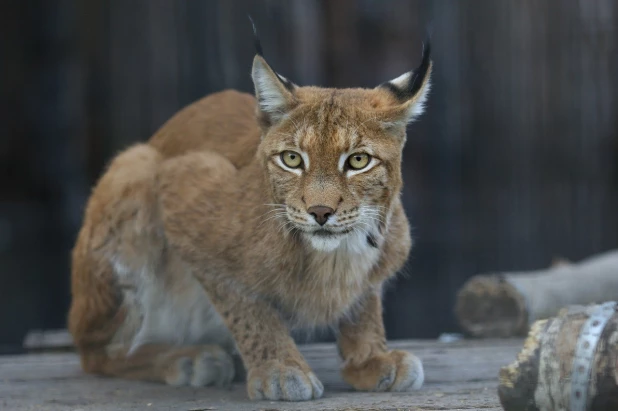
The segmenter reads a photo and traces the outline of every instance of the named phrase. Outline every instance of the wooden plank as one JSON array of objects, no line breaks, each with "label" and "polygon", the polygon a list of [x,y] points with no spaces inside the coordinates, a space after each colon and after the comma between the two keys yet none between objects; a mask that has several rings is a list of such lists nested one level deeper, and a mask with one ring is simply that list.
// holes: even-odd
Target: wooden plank
[{"label": "wooden plank", "polygon": [[72,353],[55,353],[0,357],[0,409],[19,410],[63,411],[94,410],[100,411],[134,409],[186,411],[225,410],[308,410],[312,409],[331,410],[390,410],[399,409],[422,410],[460,410],[469,409],[500,410],[497,394],[497,375],[500,367],[513,361],[522,344],[522,340],[484,340],[447,343],[432,341],[401,341],[391,343],[392,347],[414,351],[425,363],[426,383],[422,390],[410,393],[360,393],[352,391],[339,377],[336,350],[332,344],[318,344],[301,346],[301,350],[325,386],[325,397],[316,401],[300,403],[252,402],[247,399],[244,384],[236,384],[228,389],[200,388],[175,388],[157,384],[118,380],[86,375],[80,370],[78,357]]},{"label": "wooden plank", "polygon": [[24,349],[28,351],[44,351],[67,350],[74,348],[72,337],[67,330],[61,329],[63,330],[33,330],[28,333],[25,338],[23,344]]}]

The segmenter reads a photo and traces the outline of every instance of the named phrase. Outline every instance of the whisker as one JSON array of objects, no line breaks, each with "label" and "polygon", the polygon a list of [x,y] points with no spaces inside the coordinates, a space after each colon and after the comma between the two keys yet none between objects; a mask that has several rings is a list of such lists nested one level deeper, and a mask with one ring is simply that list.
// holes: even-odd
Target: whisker
[{"label": "whisker", "polygon": [[385,225],[385,223],[383,221],[373,217],[369,217],[369,220],[376,223],[380,223]]},{"label": "whisker", "polygon": [[359,233],[364,236],[368,236],[369,234],[369,232],[368,231],[363,229],[363,228],[359,226],[355,226],[353,229],[354,234],[355,233]]},{"label": "whisker", "polygon": [[290,234],[291,233],[295,233],[295,228],[292,224],[287,230],[285,234],[286,236]]},{"label": "whisker", "polygon": [[366,214],[362,217],[368,221],[373,223],[374,222],[384,223],[384,221],[381,216],[368,214]]},{"label": "whisker", "polygon": [[276,210],[271,210],[258,216],[251,219],[250,221],[253,222],[262,218],[266,217],[270,214],[274,212],[282,213],[286,214],[284,213],[286,212],[278,209],[274,209]]},{"label": "whisker", "polygon": [[279,225],[277,229],[277,233],[281,232],[288,224],[293,224],[288,220]]},{"label": "whisker", "polygon": [[384,214],[380,212],[373,210],[365,210],[360,214],[363,215],[368,215],[384,217]]},{"label": "whisker", "polygon": [[270,210],[269,210],[258,216],[250,220],[250,221],[254,221],[264,217],[269,214],[278,211],[282,211],[286,210],[286,205],[284,204],[263,204],[263,206],[266,206],[275,207]]},{"label": "whisker", "polygon": [[286,215],[286,213],[278,213],[267,218],[260,222],[259,226],[258,224],[258,228],[260,227],[267,222],[271,220],[273,220],[287,216]]},{"label": "whisker", "polygon": [[[363,230],[363,234],[364,233],[368,235],[369,233],[368,229],[369,229],[373,228],[367,223],[363,221],[360,221],[357,223],[361,224],[365,224],[363,225],[367,226],[367,230]],[[359,229],[362,227],[356,226],[354,227]]]},{"label": "whisker", "polygon": [[375,210],[363,210],[362,214],[368,214],[379,215],[383,215],[383,213]]},{"label": "whisker", "polygon": [[262,216],[267,214],[270,213],[277,211],[285,211],[286,209],[282,207],[278,207],[280,208],[274,208],[270,210],[269,210],[262,214]]},{"label": "whisker", "polygon": [[275,217],[277,217],[287,215],[287,212],[279,210],[275,210],[275,214],[270,213],[269,212],[270,216],[266,216],[266,215],[263,217],[269,217],[263,221],[268,221],[268,219]]}]

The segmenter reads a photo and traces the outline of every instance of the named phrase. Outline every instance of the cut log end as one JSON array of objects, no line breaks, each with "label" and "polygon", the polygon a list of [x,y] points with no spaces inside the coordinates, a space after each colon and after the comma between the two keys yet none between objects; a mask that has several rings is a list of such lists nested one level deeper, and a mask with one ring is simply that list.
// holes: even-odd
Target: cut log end
[{"label": "cut log end", "polygon": [[496,337],[525,336],[529,325],[536,320],[546,319],[557,315],[559,310],[565,306],[593,304],[616,299],[618,295],[618,250],[614,250],[596,255],[577,263],[571,263],[561,259],[555,260],[551,267],[532,271],[508,272],[496,273],[474,276],[465,283],[457,295],[455,314],[463,332],[472,337]]},{"label": "cut log end", "polygon": [[[560,311],[557,317],[539,321],[534,323],[522,349],[513,363],[501,369],[499,375],[500,380],[498,393],[502,405],[505,411],[552,409],[570,409],[571,386],[573,379],[575,351],[583,327],[597,306],[571,306]],[[596,344],[594,357],[590,359],[591,373],[587,390],[579,395],[586,395],[588,409],[601,410],[618,410],[618,314],[615,310],[608,313],[611,315]],[[592,326],[599,320],[590,321]],[[590,336],[590,332],[585,332],[584,336]],[[585,367],[577,371],[583,372]]]},{"label": "cut log end", "polygon": [[455,308],[455,314],[464,332],[468,335],[474,337],[496,337],[525,336],[528,329],[528,314],[525,301],[522,296],[503,276],[495,275],[485,275],[471,278],[458,292]]},{"label": "cut log end", "polygon": [[539,366],[541,341],[540,337],[544,332],[547,326],[547,320],[542,320],[534,323],[527,339],[525,340],[523,348],[518,355],[515,362],[501,369],[499,375],[500,383],[498,393],[505,410],[531,410],[535,409],[530,400],[534,398],[534,394],[537,384],[537,373]]}]

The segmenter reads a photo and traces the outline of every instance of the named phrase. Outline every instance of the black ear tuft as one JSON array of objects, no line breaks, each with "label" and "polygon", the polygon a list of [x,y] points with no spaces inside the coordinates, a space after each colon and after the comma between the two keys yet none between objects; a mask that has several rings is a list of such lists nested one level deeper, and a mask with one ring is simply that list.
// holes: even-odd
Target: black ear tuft
[{"label": "black ear tuft", "polygon": [[262,57],[263,57],[263,51],[262,47],[257,31],[256,26],[251,16],[249,14],[248,17],[252,25],[254,37],[254,45],[256,50],[256,54]]},{"label": "black ear tuft", "polygon": [[423,44],[422,56],[420,65],[414,70],[403,75],[398,78],[382,84],[379,86],[386,88],[394,94],[398,100],[404,102],[414,97],[420,90],[428,74],[431,63],[431,51],[430,32],[428,29]]},{"label": "black ear tuft", "polygon": [[431,33],[427,32],[423,45],[422,57],[420,65],[413,71],[412,78],[409,84],[409,89],[407,90],[408,96],[414,96],[420,89],[427,74],[431,61],[431,43],[430,34]]},{"label": "black ear tuft", "polygon": [[275,72],[267,61],[264,58],[262,46],[257,32],[256,26],[253,20],[249,14],[248,17],[251,23],[253,28],[254,38],[254,43],[256,51],[256,55],[262,59],[262,63],[268,67],[276,77],[280,83],[284,84],[283,85],[288,91],[293,92],[295,88],[295,86],[292,82],[280,75],[276,71]]}]

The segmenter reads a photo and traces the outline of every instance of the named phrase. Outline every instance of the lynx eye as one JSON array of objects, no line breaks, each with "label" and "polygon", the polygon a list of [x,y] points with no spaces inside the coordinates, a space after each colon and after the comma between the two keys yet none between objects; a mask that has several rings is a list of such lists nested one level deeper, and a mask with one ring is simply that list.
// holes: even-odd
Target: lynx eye
[{"label": "lynx eye", "polygon": [[299,153],[292,151],[285,151],[281,153],[281,161],[288,167],[294,169],[300,167],[302,163],[302,159]]},{"label": "lynx eye", "polygon": [[347,161],[350,168],[357,170],[363,169],[364,168],[369,164],[370,160],[371,159],[369,155],[365,153],[356,153],[349,156]]}]

